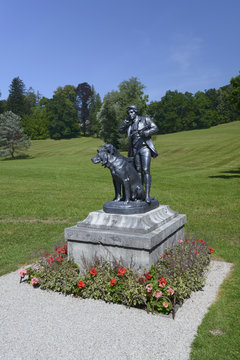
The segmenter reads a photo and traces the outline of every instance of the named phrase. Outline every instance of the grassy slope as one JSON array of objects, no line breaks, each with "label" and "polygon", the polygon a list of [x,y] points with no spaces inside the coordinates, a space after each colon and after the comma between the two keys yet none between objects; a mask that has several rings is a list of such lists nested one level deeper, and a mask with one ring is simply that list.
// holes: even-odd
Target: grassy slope
[{"label": "grassy slope", "polygon": [[[239,325],[239,310],[237,306],[240,295],[238,284],[239,280],[240,259],[239,224],[240,204],[239,200],[240,190],[239,140],[240,136],[240,122],[235,122],[214,127],[210,129],[193,131],[157,136],[154,141],[160,156],[152,161],[152,194],[163,204],[168,204],[173,210],[187,214],[188,220],[186,230],[208,239],[210,246],[214,248],[216,256],[235,264],[231,277],[223,284],[218,301],[212,306],[199,329],[197,337],[193,345],[192,359],[233,359],[240,358],[239,345],[240,334]],[[102,208],[102,204],[113,197],[113,189],[109,172],[99,165],[93,165],[90,160],[102,143],[100,139],[82,138],[78,139],[56,141],[50,140],[34,141],[30,149],[31,158],[18,160],[0,160],[0,274],[3,274],[33,260],[39,250],[44,248],[50,250],[55,242],[61,241],[64,228],[86,217],[90,211]],[[214,336],[208,332],[212,329],[219,329],[227,334],[220,336]]]}]

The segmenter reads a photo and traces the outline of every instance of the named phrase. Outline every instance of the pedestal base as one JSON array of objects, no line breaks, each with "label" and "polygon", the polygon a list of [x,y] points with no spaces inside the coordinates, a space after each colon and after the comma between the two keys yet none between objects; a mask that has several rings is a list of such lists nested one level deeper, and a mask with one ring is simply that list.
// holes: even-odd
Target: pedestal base
[{"label": "pedestal base", "polygon": [[159,205],[159,201],[154,198],[152,198],[150,203],[149,204],[144,201],[136,200],[138,201],[131,201],[127,204],[126,205],[124,201],[118,201],[120,202],[114,201],[110,201],[104,204],[103,208],[104,212],[114,214],[126,214],[124,215],[131,214],[136,214],[145,213],[150,211],[158,207]]},{"label": "pedestal base", "polygon": [[102,210],[89,213],[88,217],[74,226],[65,229],[65,237],[68,242],[68,246],[69,258],[72,258],[82,269],[83,265],[83,257],[88,261],[92,261],[96,256],[105,260],[112,261],[115,259],[121,262],[122,266],[134,268],[135,270],[147,268],[158,261],[160,255],[164,252],[165,248],[176,244],[178,240],[184,238],[184,226],[186,222],[186,216],[173,211],[166,205],[160,205],[159,207],[146,213],[142,214],[127,215],[106,213]]}]

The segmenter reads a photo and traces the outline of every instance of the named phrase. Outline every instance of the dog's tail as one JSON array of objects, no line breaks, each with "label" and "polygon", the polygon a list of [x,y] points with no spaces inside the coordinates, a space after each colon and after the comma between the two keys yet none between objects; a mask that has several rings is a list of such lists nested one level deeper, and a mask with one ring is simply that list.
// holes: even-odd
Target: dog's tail
[{"label": "dog's tail", "polygon": [[146,196],[144,188],[142,185],[138,185],[136,188],[137,197],[136,198],[140,200],[143,200],[144,201]]}]

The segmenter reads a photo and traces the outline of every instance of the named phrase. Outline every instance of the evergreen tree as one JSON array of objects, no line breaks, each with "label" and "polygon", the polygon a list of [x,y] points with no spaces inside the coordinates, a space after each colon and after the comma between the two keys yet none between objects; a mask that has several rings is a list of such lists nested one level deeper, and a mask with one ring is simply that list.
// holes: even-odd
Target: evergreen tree
[{"label": "evergreen tree", "polygon": [[90,128],[89,111],[90,106],[92,97],[92,91],[91,87],[88,83],[84,82],[79,84],[76,90],[76,109],[78,110],[79,122],[80,122],[82,131],[84,136],[86,136],[87,129]]},{"label": "evergreen tree", "polygon": [[25,93],[25,86],[22,80],[18,77],[17,77],[12,80],[10,86],[8,100],[7,99],[8,104],[7,108],[15,114],[21,116],[26,112]]},{"label": "evergreen tree", "polygon": [[10,111],[0,115],[0,156],[7,156],[11,155],[14,160],[15,156],[15,153],[25,149],[30,146],[30,142],[27,136],[24,132],[21,125],[21,118],[17,115]]}]

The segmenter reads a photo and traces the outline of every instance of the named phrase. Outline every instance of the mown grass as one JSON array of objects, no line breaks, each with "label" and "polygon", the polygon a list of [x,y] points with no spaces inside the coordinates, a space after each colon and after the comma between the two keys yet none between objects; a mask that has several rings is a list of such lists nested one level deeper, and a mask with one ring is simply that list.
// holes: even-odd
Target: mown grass
[{"label": "mown grass", "polygon": [[[239,221],[240,207],[240,164],[239,155],[240,121],[207,129],[157,136],[154,141],[160,156],[152,161],[152,194],[163,204],[168,204],[173,210],[187,214],[186,232],[194,233],[208,240],[210,246],[214,248],[216,257],[235,264],[229,279],[224,282],[217,300],[212,306],[198,330],[198,335],[193,344],[191,359],[236,359],[240,357],[239,297],[240,243],[239,239],[240,229]],[[113,188],[109,171],[100,166],[91,163],[90,158],[95,155],[97,148],[102,145],[102,140],[90,138],[55,141],[51,140],[34,141],[29,151],[29,159],[0,160],[0,275],[4,274],[32,261],[41,249],[51,250],[54,243],[61,242],[64,228],[72,225],[86,217],[90,211],[102,208],[103,203],[113,198]],[[212,335],[209,330],[221,330],[224,335]]]}]

